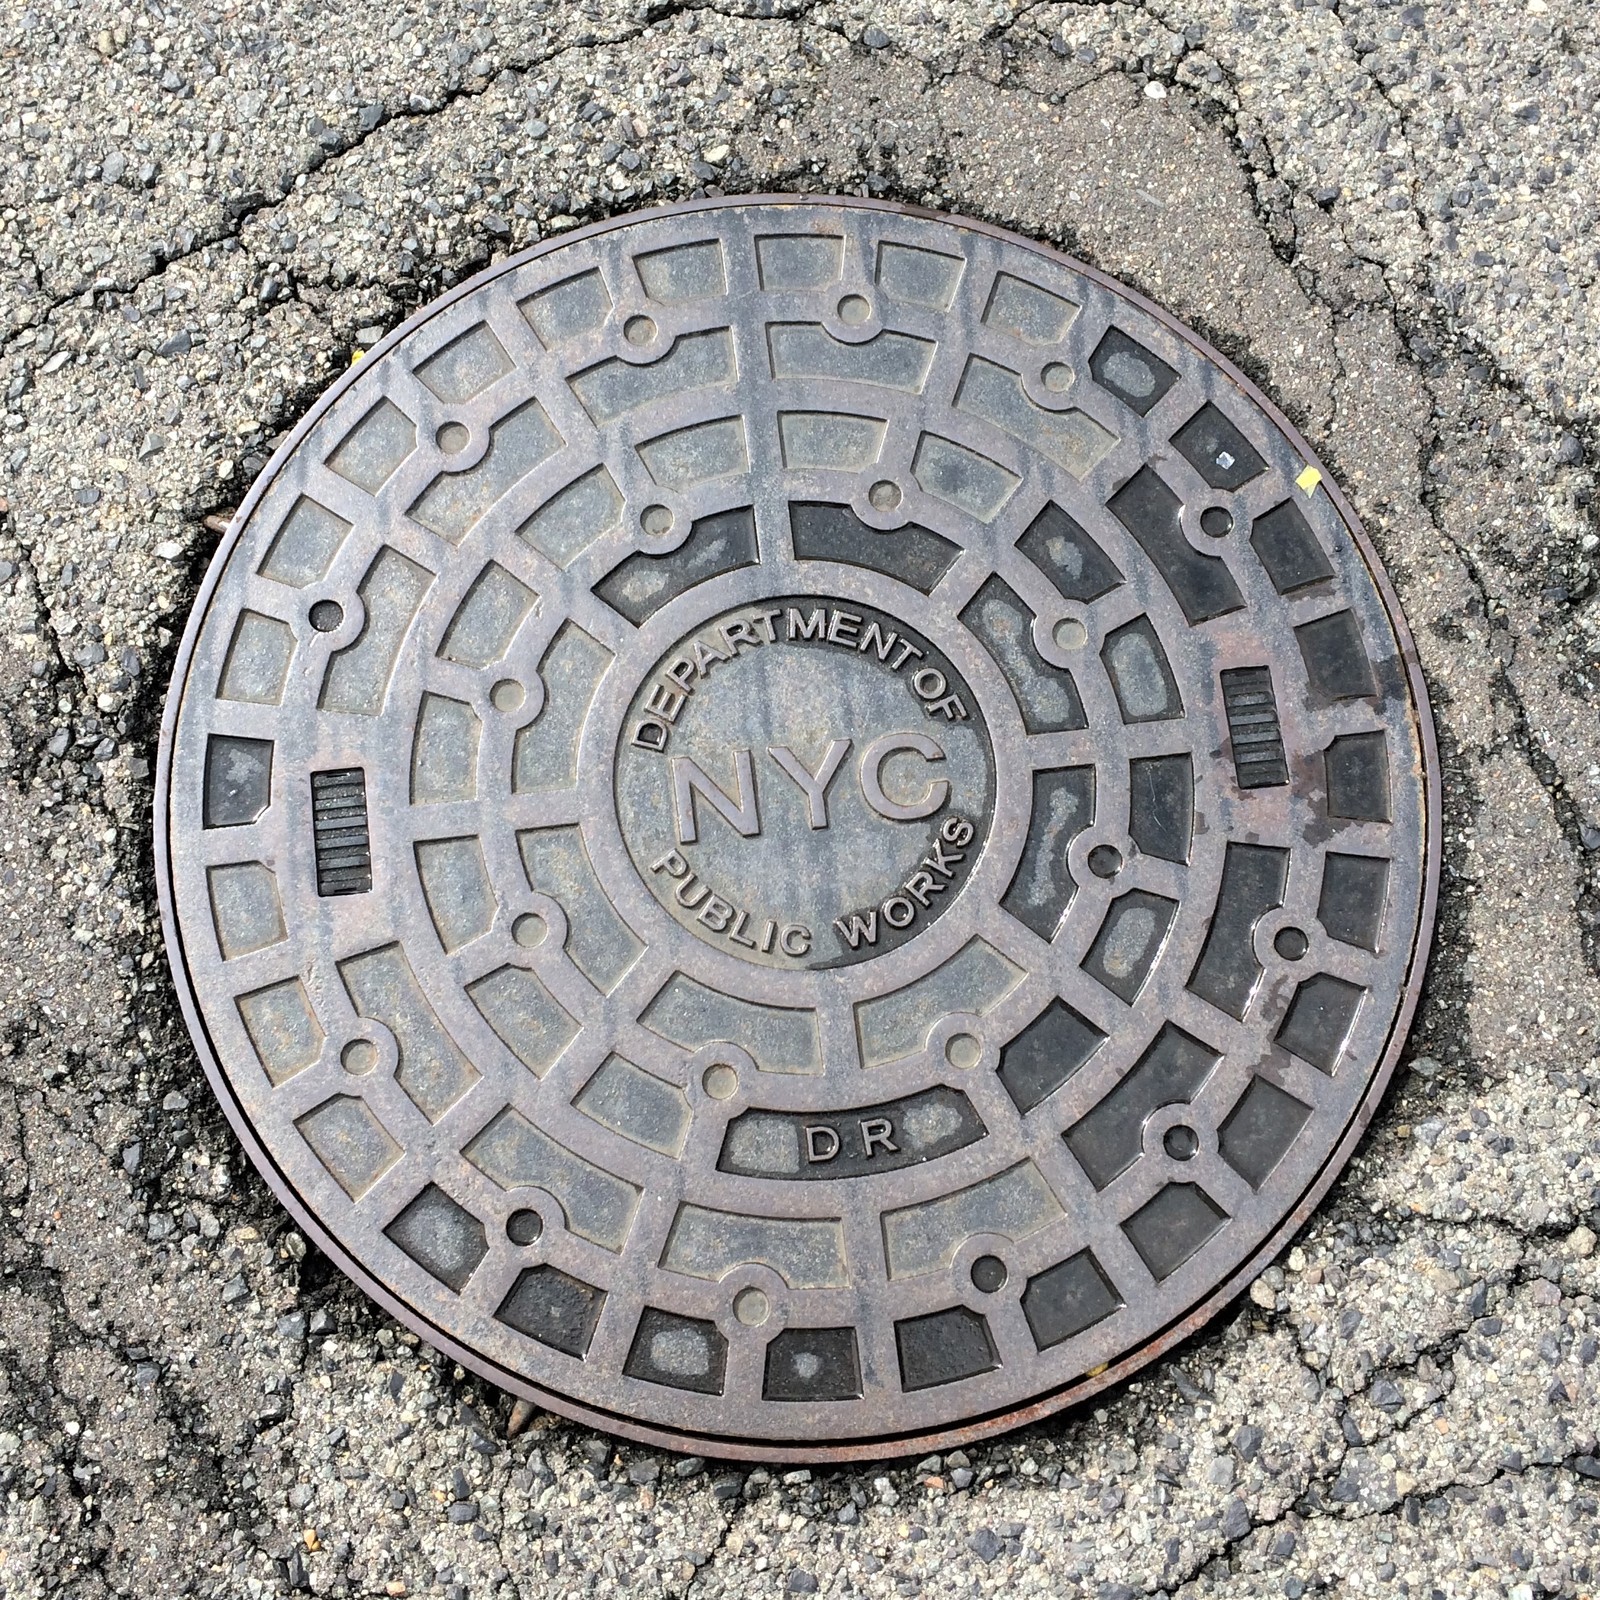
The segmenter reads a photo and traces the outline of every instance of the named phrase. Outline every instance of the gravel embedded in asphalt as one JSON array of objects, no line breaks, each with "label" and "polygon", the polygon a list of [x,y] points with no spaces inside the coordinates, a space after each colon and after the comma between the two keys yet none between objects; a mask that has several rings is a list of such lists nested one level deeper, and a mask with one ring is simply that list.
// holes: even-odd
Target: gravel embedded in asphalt
[{"label": "gravel embedded in asphalt", "polygon": [[[91,11],[45,0],[0,19],[0,746],[9,780],[0,791],[0,1171],[11,1225],[0,1240],[0,1575],[15,1594],[942,1595],[1305,1594],[1314,1590],[1585,1595],[1596,1582],[1599,1066],[1594,958],[1600,789],[1594,197],[1600,186],[1596,13],[1576,0],[1499,3],[888,4],[850,7],[772,0],[712,9],[469,4],[275,12]],[[973,214],[1064,245],[1187,319],[1277,397],[1348,489],[1392,572],[1437,703],[1447,820],[1438,944],[1408,1063],[1346,1175],[1285,1256],[1217,1324],[1089,1410],[963,1451],[817,1474],[688,1466],[539,1415],[508,1441],[509,1402],[394,1326],[301,1239],[239,1153],[206,1088],[169,993],[147,865],[154,738],[176,635],[225,518],[278,441],[328,383],[406,314],[484,264],[584,221],[694,194],[797,188],[874,194]]]}]

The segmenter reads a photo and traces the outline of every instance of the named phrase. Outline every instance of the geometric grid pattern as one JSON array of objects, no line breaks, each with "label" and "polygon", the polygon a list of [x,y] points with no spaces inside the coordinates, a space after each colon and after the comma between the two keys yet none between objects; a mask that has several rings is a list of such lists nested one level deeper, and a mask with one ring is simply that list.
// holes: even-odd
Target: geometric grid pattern
[{"label": "geometric grid pattern", "polygon": [[1179,1336],[1222,1300],[1326,1186],[1381,1092],[1421,980],[1438,837],[1431,727],[1404,624],[1355,522],[1281,417],[1195,336],[1089,269],[991,228],[873,203],[763,200],[701,204],[600,225],[505,263],[417,316],[324,397],[253,490],[209,574],[183,645],[163,736],[157,827],[160,887],[184,1009],[225,1108],[273,1185],[338,1260],[391,1309],[500,1383],[615,1431],[711,1452],[812,1459],[982,1433],[1086,1393]]}]

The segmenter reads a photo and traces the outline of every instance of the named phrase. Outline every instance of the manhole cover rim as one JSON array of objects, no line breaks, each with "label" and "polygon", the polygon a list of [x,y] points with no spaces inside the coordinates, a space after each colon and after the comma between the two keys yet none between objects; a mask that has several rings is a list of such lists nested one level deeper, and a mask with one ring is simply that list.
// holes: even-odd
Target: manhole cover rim
[{"label": "manhole cover rim", "polygon": [[[217,548],[195,597],[173,662],[172,685],[163,714],[155,775],[153,844],[163,936],[182,1013],[212,1087],[248,1156],[301,1228],[345,1273],[401,1324],[494,1384],[576,1422],[649,1445],[721,1458],[786,1462],[870,1460],[968,1443],[1042,1418],[1106,1389],[1160,1356],[1215,1317],[1295,1235],[1342,1171],[1385,1096],[1417,1007],[1435,923],[1441,859],[1441,801],[1437,746],[1428,694],[1414,642],[1392,585],[1353,507],[1289,419],[1252,380],[1193,330],[1136,291],[1060,250],[986,222],[916,206],[849,196],[764,194],[707,199],[621,215],[555,236],[484,270],[414,313],[335,380],[287,435],[250,488]],[[1385,611],[1411,695],[1410,719],[1421,756],[1421,856],[1416,928],[1383,1051],[1345,1127],[1291,1209],[1238,1267],[1185,1313],[1100,1369],[1026,1401],[947,1425],[811,1444],[713,1435],[647,1424],[544,1387],[464,1344],[385,1285],[312,1213],[246,1116],[225,1073],[194,994],[174,905],[167,801],[178,726],[194,656],[215,592],[258,504],[304,439],[377,360],[446,309],[500,277],[572,244],[642,222],[755,206],[786,208],[826,207],[918,219],[977,234],[1033,254],[1083,278],[1152,318],[1242,391],[1321,479]]]}]

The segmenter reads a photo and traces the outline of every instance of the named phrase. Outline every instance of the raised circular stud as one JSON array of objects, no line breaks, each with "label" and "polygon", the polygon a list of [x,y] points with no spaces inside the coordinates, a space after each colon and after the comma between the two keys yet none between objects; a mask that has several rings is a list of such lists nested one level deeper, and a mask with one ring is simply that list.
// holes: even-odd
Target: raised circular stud
[{"label": "raised circular stud", "polygon": [[379,1057],[376,1045],[369,1039],[357,1038],[346,1043],[340,1054],[340,1062],[346,1072],[359,1076],[369,1073],[376,1067]]},{"label": "raised circular stud", "polygon": [[524,704],[526,693],[523,684],[514,679],[501,679],[494,684],[490,693],[490,699],[495,709],[503,713],[511,713],[517,711]]},{"label": "raised circular stud", "polygon": [[1163,1148],[1169,1157],[1177,1161],[1188,1161],[1197,1154],[1199,1147],[1199,1139],[1194,1129],[1186,1124],[1175,1124],[1163,1134]]},{"label": "raised circular stud", "polygon": [[727,1063],[717,1062],[707,1068],[702,1077],[702,1084],[708,1096],[719,1101],[730,1099],[738,1091],[739,1081],[737,1070]]},{"label": "raised circular stud", "polygon": [[998,1292],[1006,1284],[1008,1273],[1005,1262],[997,1256],[986,1254],[978,1257],[973,1261],[970,1274],[972,1283],[981,1293],[990,1294]]},{"label": "raised circular stud", "polygon": [[1122,852],[1110,844],[1102,844],[1094,847],[1088,854],[1088,865],[1091,872],[1096,876],[1103,879],[1109,879],[1116,876],[1122,869],[1124,862]]},{"label": "raised circular stud", "polygon": [[512,1212],[506,1221],[506,1235],[512,1243],[521,1246],[527,1246],[539,1240],[544,1230],[543,1218],[538,1211],[526,1207]]},{"label": "raised circular stud", "polygon": [[950,1064],[960,1070],[967,1071],[976,1066],[981,1058],[982,1052],[981,1042],[973,1035],[962,1031],[952,1035],[945,1045],[945,1055]]},{"label": "raised circular stud", "polygon": [[771,1309],[768,1297],[760,1288],[746,1287],[736,1295],[733,1304],[735,1318],[744,1326],[755,1327],[763,1325],[768,1319]]}]

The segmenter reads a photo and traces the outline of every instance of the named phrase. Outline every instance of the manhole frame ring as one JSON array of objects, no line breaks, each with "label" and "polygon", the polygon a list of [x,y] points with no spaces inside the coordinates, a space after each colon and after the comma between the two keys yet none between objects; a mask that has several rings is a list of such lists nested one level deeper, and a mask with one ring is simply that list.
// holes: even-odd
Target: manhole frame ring
[{"label": "manhole frame ring", "polygon": [[[1176,316],[1119,280],[1054,247],[993,223],[911,204],[844,195],[758,193],[702,199],[623,213],[552,237],[483,270],[421,307],[330,384],[287,435],[257,476],[210,556],[172,663],[171,684],[160,727],[152,806],[152,844],[163,941],[178,1005],[211,1087],[246,1155],[299,1227],[363,1293],[409,1330],[484,1380],[582,1426],[655,1448],[719,1459],[786,1464],[843,1464],[946,1451],[1028,1425],[1089,1400],[1125,1380],[1205,1327],[1250,1284],[1308,1220],[1348,1163],[1386,1095],[1419,1004],[1436,922],[1441,863],[1442,791],[1431,702],[1412,634],[1390,579],[1359,517],[1333,476],[1281,409],[1235,364]],[[1412,715],[1423,760],[1423,867],[1416,933],[1385,1048],[1349,1123],[1290,1211],[1239,1267],[1180,1318],[1098,1371],[1020,1405],[932,1431],[811,1445],[711,1436],[650,1426],[544,1388],[459,1343],[377,1280],[307,1207],[260,1140],[235,1097],[194,998],[172,896],[166,812],[177,719],[198,639],[227,559],[285,460],[361,375],[369,358],[380,358],[443,310],[490,282],[568,245],[646,220],[757,205],[830,206],[925,220],[970,231],[1049,259],[1136,306],[1211,363],[1254,402],[1321,479],[1373,583],[1395,637],[1412,697]]]}]

